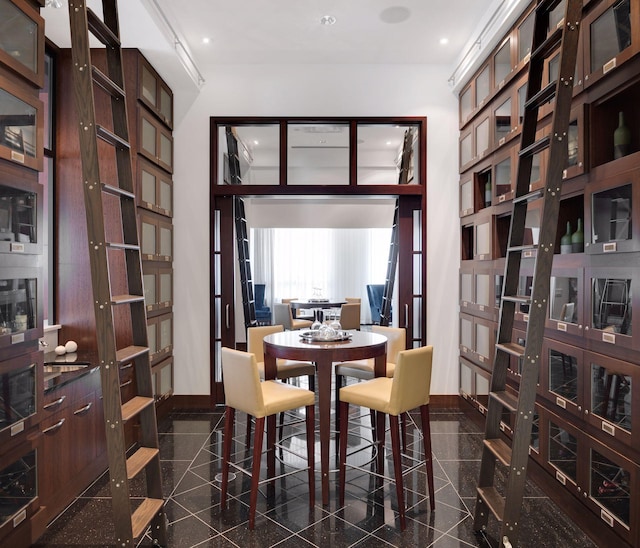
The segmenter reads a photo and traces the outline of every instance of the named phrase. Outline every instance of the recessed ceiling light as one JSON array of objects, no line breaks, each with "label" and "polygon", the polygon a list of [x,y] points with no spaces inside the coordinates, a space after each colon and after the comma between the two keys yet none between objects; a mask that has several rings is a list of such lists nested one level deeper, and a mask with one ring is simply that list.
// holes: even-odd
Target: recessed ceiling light
[{"label": "recessed ceiling light", "polygon": [[442,38],[441,38],[439,42],[441,45],[445,45],[449,43],[449,42],[448,38],[444,37]]},{"label": "recessed ceiling light", "polygon": [[323,25],[333,25],[335,24],[337,20],[335,16],[329,15],[325,15],[321,17],[320,22]]},{"label": "recessed ceiling light", "polygon": [[255,145],[259,145],[259,141],[258,140],[254,140],[253,143]]},{"label": "recessed ceiling light", "polygon": [[386,141],[386,145],[390,146],[392,143],[391,141]]},{"label": "recessed ceiling light", "polygon": [[202,43],[205,44],[209,44],[210,42],[210,38],[206,37],[205,36],[202,40]]}]

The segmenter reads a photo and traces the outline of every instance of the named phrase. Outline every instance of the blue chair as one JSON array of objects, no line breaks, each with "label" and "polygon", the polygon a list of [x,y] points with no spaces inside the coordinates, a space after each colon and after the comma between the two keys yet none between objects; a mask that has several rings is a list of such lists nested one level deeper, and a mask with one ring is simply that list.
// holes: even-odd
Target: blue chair
[{"label": "blue chair", "polygon": [[265,306],[265,284],[254,284],[254,296],[256,320],[259,325],[271,325],[271,311],[269,306]]},{"label": "blue chair", "polygon": [[374,324],[380,324],[380,319],[384,289],[384,284],[367,284],[367,292],[371,314],[371,322]]}]

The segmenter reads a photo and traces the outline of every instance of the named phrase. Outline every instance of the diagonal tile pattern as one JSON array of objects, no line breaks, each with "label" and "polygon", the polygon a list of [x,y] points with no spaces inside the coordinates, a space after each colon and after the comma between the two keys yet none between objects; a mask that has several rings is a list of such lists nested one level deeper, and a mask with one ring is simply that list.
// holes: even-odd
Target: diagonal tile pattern
[{"label": "diagonal tile pattern", "polygon": [[[219,480],[223,411],[221,407],[212,412],[174,412],[159,423],[163,477],[171,547],[277,547],[281,548],[346,547],[494,547],[498,531],[494,519],[485,535],[477,536],[473,530],[474,493],[479,469],[483,433],[459,410],[432,410],[431,417],[436,499],[436,512],[430,512],[426,484],[426,474],[423,466],[408,472],[405,478],[407,506],[407,529],[401,533],[397,527],[395,490],[389,482],[357,469],[348,469],[345,506],[337,507],[337,491],[332,487],[330,504],[324,508],[318,501],[313,509],[309,508],[305,472],[278,480],[275,491],[263,487],[258,501],[255,531],[248,530],[249,479],[240,473],[230,483],[228,508],[221,512]],[[54,521],[35,547],[42,548],[110,546],[114,543],[107,475],[88,488],[65,512]],[[528,484],[521,523],[521,546],[587,548],[595,546],[534,484]],[[351,414],[349,449],[361,448],[350,460],[363,468],[372,467],[372,449],[370,442],[369,415],[359,416],[357,407]],[[305,455],[305,439],[299,425],[285,427],[283,445]],[[247,456],[244,416],[238,416],[233,459],[239,460]],[[407,455],[422,458],[420,437],[414,425],[409,425]],[[284,451],[280,462],[282,470],[305,466],[304,462]],[[151,538],[145,536],[138,546],[152,546]],[[392,464],[390,451],[386,451],[386,469]],[[405,457],[407,468],[412,462]],[[138,485],[141,497],[144,490]]]}]

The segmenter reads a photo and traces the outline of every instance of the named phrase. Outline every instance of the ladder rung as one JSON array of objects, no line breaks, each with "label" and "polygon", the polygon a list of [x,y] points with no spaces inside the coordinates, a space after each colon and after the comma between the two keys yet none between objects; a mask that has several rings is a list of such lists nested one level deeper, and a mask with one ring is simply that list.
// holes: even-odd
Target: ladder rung
[{"label": "ladder rung", "polygon": [[537,93],[532,97],[525,103],[525,109],[538,108],[550,101],[554,97],[556,93],[556,81],[553,81],[546,86]]},{"label": "ladder rung", "polygon": [[133,250],[135,251],[140,249],[141,248],[137,245],[133,244],[117,243],[113,242],[109,242],[108,241],[107,246],[114,249],[129,250]]},{"label": "ladder rung", "polygon": [[540,61],[545,59],[561,44],[564,29],[563,25],[556,28],[535,51],[532,52],[530,62],[534,60]]},{"label": "ladder rung", "polygon": [[128,458],[126,466],[127,470],[127,476],[129,480],[134,479],[159,453],[159,448],[140,447],[135,453]]},{"label": "ladder rung", "polygon": [[508,467],[510,465],[512,452],[511,449],[502,439],[497,438],[495,439],[485,439],[483,442],[485,446],[503,465]]},{"label": "ladder rung", "polygon": [[502,300],[505,301],[512,302],[520,304],[530,304],[531,302],[531,298],[530,296],[520,295],[513,295],[511,296],[503,295]]},{"label": "ladder rung", "polygon": [[136,538],[143,534],[153,519],[162,509],[164,502],[162,499],[155,499],[145,498],[141,505],[135,510],[131,518],[133,534],[134,538]]},{"label": "ladder rung", "polygon": [[143,410],[149,406],[154,404],[154,398],[150,397],[136,396],[122,405],[122,417],[125,422],[133,417],[137,415]]},{"label": "ladder rung", "polygon": [[92,66],[92,73],[94,82],[104,89],[108,93],[113,97],[122,100],[125,98],[125,93],[123,89],[105,74],[94,66]]},{"label": "ladder rung", "polygon": [[503,390],[503,391],[490,392],[490,397],[491,397],[505,408],[512,412],[516,411],[518,403],[518,398],[514,395],[510,393]]},{"label": "ladder rung", "polygon": [[142,346],[129,346],[124,348],[117,350],[116,354],[116,358],[119,365],[126,363],[148,352],[150,348]]},{"label": "ladder rung", "polygon": [[550,136],[545,136],[523,149],[519,153],[520,157],[532,156],[539,152],[548,148],[550,141]]},{"label": "ladder rung", "polygon": [[99,138],[115,147],[119,147],[123,149],[130,149],[130,144],[119,136],[112,132],[102,126],[97,126],[97,134]]},{"label": "ladder rung", "polygon": [[129,304],[137,302],[144,301],[144,296],[134,295],[119,295],[117,296],[112,296],[111,303],[115,305]]},{"label": "ladder rung", "polygon": [[118,196],[122,196],[130,198],[135,200],[135,194],[133,193],[115,186],[106,184],[107,183],[102,183],[102,190],[107,193]]},{"label": "ladder rung", "polygon": [[119,47],[120,41],[118,37],[91,9],[87,8],[87,19],[89,31],[105,45],[112,47]]},{"label": "ladder rung", "polygon": [[535,251],[540,247],[536,244],[532,244],[530,245],[513,246],[507,248],[507,252],[522,253],[528,251]]},{"label": "ladder rung", "polygon": [[478,494],[498,521],[502,523],[504,514],[505,500],[499,493],[495,487],[478,487],[477,490]]},{"label": "ladder rung", "polygon": [[505,343],[497,343],[495,347],[501,350],[508,354],[518,357],[518,358],[524,356],[524,350],[525,350],[523,346],[516,343],[510,342]]},{"label": "ladder rung", "polygon": [[543,194],[543,190],[544,189],[540,188],[522,195],[514,197],[513,203],[516,204],[527,202],[531,202],[536,200],[542,198]]}]

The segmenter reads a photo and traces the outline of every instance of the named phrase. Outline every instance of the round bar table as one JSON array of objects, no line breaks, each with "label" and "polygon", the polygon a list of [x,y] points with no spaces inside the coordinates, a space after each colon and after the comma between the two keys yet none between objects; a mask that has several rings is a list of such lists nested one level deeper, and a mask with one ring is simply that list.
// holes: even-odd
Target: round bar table
[{"label": "round bar table", "polygon": [[307,342],[302,339],[299,331],[285,331],[264,336],[265,379],[276,379],[276,358],[315,362],[317,371],[317,381],[320,428],[321,479],[322,487],[322,503],[326,506],[329,502],[329,459],[332,364],[338,362],[374,358],[374,376],[386,376],[386,337],[376,333],[356,331],[352,332],[352,338],[346,341],[326,342]]}]

